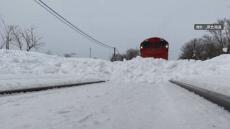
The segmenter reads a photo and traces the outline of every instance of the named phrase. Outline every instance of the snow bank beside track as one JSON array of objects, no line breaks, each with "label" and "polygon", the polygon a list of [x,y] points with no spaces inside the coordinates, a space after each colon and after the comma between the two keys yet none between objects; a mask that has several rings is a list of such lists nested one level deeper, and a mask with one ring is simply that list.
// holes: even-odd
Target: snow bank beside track
[{"label": "snow bank beside track", "polygon": [[[156,83],[164,81],[168,81],[170,79],[181,80],[185,80],[191,78],[197,78],[204,79],[208,76],[216,75],[220,78],[222,77],[226,77],[230,75],[230,55],[224,55],[205,61],[184,60],[174,61],[168,61],[161,59],[150,59],[152,58],[145,59],[138,57],[134,59],[129,61],[117,62],[111,62],[103,60],[96,59],[74,58],[67,58],[55,56],[47,55],[39,53],[31,52],[12,51],[0,50],[0,87],[9,87],[10,85],[17,84],[22,85],[27,82],[42,82],[42,80],[46,81],[59,80],[59,82],[66,80],[70,81],[74,81],[87,79],[92,78],[90,79],[109,80],[114,81],[135,82],[139,82]],[[227,80],[224,82],[230,84],[230,80]],[[215,80],[209,80],[210,83],[215,82]]]}]

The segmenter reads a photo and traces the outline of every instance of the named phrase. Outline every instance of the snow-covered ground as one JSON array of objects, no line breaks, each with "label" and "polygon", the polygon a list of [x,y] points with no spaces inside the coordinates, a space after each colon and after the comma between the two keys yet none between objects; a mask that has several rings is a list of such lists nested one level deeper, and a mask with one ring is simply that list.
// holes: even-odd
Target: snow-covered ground
[{"label": "snow-covered ground", "polygon": [[209,75],[204,76],[206,77],[195,76],[188,78],[183,78],[177,80],[190,84],[191,84],[195,86],[199,87],[213,91],[229,96],[230,96],[230,77],[228,73],[226,74],[222,74],[222,76],[221,76],[217,74]]},{"label": "snow-covered ground", "polygon": [[145,59],[138,57],[130,61],[116,62],[111,62],[103,60],[95,59],[64,58],[63,57],[53,56],[37,53],[32,53],[17,51],[12,51],[0,50],[0,90],[23,88],[29,86],[40,86],[48,84],[67,83],[72,83],[84,80],[107,80],[114,81],[131,82],[160,83],[163,81],[168,81],[169,79],[184,80],[195,84],[199,83],[206,84],[201,86],[207,87],[216,91],[230,95],[230,79],[226,79],[230,76],[230,55],[224,55],[205,61],[184,60],[176,61],[168,61],[161,59]]},{"label": "snow-covered ground", "polygon": [[188,91],[167,82],[159,84],[141,83],[132,82],[127,83],[121,82],[108,82],[101,84],[95,84],[82,87],[77,87],[53,90],[34,93],[30,93],[12,96],[0,97],[0,128],[3,129],[229,129],[230,125],[230,113],[226,111],[214,104]]},{"label": "snow-covered ground", "polygon": [[168,82],[169,79],[173,79],[180,80],[195,84],[205,88],[217,91],[225,94],[230,95],[230,79],[226,79],[230,76],[230,55],[223,55],[207,61],[182,60],[178,61],[168,61],[160,59],[145,59],[138,57],[130,61],[116,62],[111,62],[103,60],[93,59],[66,58],[36,53],[31,53],[16,51],[10,51],[0,50],[0,90],[14,89],[35,86],[40,86],[51,85],[59,83],[63,84],[89,80],[110,80],[102,84],[95,84],[82,87],[76,87],[38,92],[8,96],[0,96],[0,129],[58,129],[62,128],[67,129],[157,129],[230,129],[230,113],[224,110],[220,107],[182,88],[176,86]]}]

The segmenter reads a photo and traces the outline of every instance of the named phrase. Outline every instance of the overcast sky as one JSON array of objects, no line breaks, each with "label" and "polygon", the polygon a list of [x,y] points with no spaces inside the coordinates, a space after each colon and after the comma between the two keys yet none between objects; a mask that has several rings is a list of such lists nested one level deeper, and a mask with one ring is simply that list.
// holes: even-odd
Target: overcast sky
[{"label": "overcast sky", "polygon": [[[117,47],[121,53],[130,48],[139,48],[139,44],[145,39],[151,37],[161,37],[167,40],[170,44],[170,59],[177,59],[182,45],[187,41],[195,37],[199,37],[206,33],[205,31],[196,31],[192,29],[195,23],[212,23],[221,18],[230,18],[230,0],[42,0],[45,2],[77,26],[97,39],[110,45]],[[4,19],[7,24],[12,24],[19,25],[23,27],[35,27],[37,32],[43,37],[42,41],[46,44],[40,51],[44,52],[49,50],[57,54],[76,52],[81,57],[89,57],[89,49],[91,46],[93,56],[106,59],[112,54],[112,50],[97,46],[93,43],[67,27],[34,2],[34,0],[0,0],[0,16]]]}]

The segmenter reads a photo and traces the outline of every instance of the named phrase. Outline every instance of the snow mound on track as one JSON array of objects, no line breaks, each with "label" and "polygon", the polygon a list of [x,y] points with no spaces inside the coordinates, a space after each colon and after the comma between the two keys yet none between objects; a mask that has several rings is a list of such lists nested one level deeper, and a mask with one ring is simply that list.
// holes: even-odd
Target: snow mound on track
[{"label": "snow mound on track", "polygon": [[144,59],[140,57],[134,59],[129,61],[117,62],[111,62],[103,60],[96,59],[76,58],[67,58],[55,56],[32,52],[26,52],[11,50],[0,50],[0,78],[3,79],[28,78],[26,79],[43,77],[44,78],[52,78],[65,76],[65,78],[71,77],[75,79],[93,78],[95,79],[117,81],[124,81],[128,82],[130,81],[155,83],[161,81],[165,81],[169,79],[177,79],[185,77],[202,76],[209,74],[219,74],[226,73],[226,71],[230,71],[230,55],[224,55],[205,61],[184,60],[172,61],[168,61],[161,59],[156,59],[148,58]]}]

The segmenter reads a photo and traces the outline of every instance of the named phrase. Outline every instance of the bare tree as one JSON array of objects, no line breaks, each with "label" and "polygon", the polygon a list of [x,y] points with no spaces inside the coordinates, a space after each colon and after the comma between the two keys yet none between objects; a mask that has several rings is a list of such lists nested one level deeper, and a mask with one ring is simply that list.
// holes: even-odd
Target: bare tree
[{"label": "bare tree", "polygon": [[208,35],[204,35],[201,39],[202,40],[201,42],[201,46],[202,44],[204,48],[203,48],[206,53],[206,55],[203,55],[204,60],[205,59],[209,59],[212,58],[221,54],[219,48],[218,44],[216,42],[213,38],[213,37]]},{"label": "bare tree", "polygon": [[125,55],[120,54],[116,54],[112,56],[110,60],[113,62],[114,61],[123,61],[125,59]]},{"label": "bare tree", "polygon": [[69,58],[73,57],[77,57],[77,54],[73,52],[69,53],[65,53],[64,56],[64,57]]},{"label": "bare tree", "polygon": [[135,49],[128,49],[126,52],[126,58],[127,60],[131,60],[133,58],[138,57],[136,56],[140,55],[139,50]]},{"label": "bare tree", "polygon": [[[23,31],[19,26],[15,25],[6,25],[3,19],[0,19],[0,49],[4,49],[2,48],[9,49],[17,49],[29,51],[32,49],[37,49],[43,44],[41,41],[41,37],[36,33],[35,32],[34,28],[32,27]],[[14,47],[16,46],[17,48]]]},{"label": "bare tree", "polygon": [[202,37],[202,41],[206,43],[214,43],[213,37],[209,35],[205,35]]},{"label": "bare tree", "polygon": [[13,39],[14,39],[16,44],[21,51],[23,48],[22,34],[22,33],[21,29],[17,26],[14,26],[12,31]]},{"label": "bare tree", "polygon": [[197,39],[194,39],[186,43],[182,48],[182,53],[179,58],[180,59],[195,59],[204,60],[212,58],[224,53],[223,48],[228,48],[227,54],[228,53],[230,53],[230,19],[222,19],[217,21],[218,24],[222,24],[224,25],[224,29],[222,30],[210,30],[208,31],[210,35],[205,35],[201,38]]},{"label": "bare tree", "polygon": [[198,45],[198,39],[194,38],[196,39],[193,39],[186,43],[181,49],[182,53],[179,58],[182,59],[197,59],[198,53],[198,49],[197,51]]},{"label": "bare tree", "polygon": [[223,52],[223,50],[221,50],[225,47],[228,47],[229,46],[230,38],[230,19],[220,19],[222,20],[218,20],[217,23],[217,24],[221,24],[224,25],[224,29],[222,30],[210,30],[208,31],[211,35],[213,38],[213,39],[217,44],[219,48],[219,53],[222,54]]},{"label": "bare tree", "polygon": [[4,48],[4,45],[6,49],[10,49],[10,44],[12,43],[13,39],[12,33],[14,26],[12,25],[6,25],[4,21],[4,20],[1,19],[2,25],[1,29],[2,31],[0,33],[2,41],[3,42],[0,47],[1,49]]},{"label": "bare tree", "polygon": [[43,43],[41,41],[41,37],[38,36],[35,32],[33,27],[29,28],[31,29],[27,29],[25,30],[21,33],[22,37],[26,44],[26,51],[29,51],[34,48],[35,49],[39,48],[42,44],[43,46]]},{"label": "bare tree", "polygon": [[117,54],[112,56],[110,60],[113,61],[123,61],[124,59],[128,60],[132,60],[131,59],[136,57],[140,55],[140,53],[138,49],[128,49],[125,54]]},{"label": "bare tree", "polygon": [[5,38],[3,34],[1,33],[3,32],[0,32],[1,39],[0,50],[1,48],[2,50],[5,45],[5,39],[3,38]]},{"label": "bare tree", "polygon": [[225,29],[225,34],[227,42],[228,53],[230,53],[230,19],[225,19],[225,27],[224,31]]},{"label": "bare tree", "polygon": [[197,39],[197,38],[191,40],[184,45],[181,50],[182,52],[179,58],[180,59],[187,59],[204,60],[209,59],[217,56],[220,55],[219,48],[219,47],[216,43],[211,36],[206,35],[201,38]]}]

